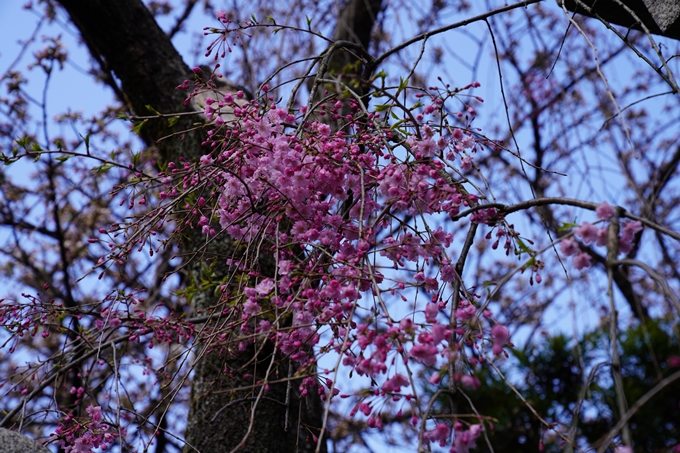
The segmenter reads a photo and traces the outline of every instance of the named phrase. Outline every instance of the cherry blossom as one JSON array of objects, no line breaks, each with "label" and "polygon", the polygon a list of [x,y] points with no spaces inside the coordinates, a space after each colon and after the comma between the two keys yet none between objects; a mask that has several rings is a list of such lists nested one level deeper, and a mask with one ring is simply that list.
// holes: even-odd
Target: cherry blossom
[{"label": "cherry blossom", "polygon": [[596,209],[596,213],[598,218],[602,220],[608,220],[614,215],[615,211],[614,207],[610,205],[606,202],[602,202]]},{"label": "cherry blossom", "polygon": [[588,222],[583,222],[579,228],[575,231],[575,235],[581,238],[584,244],[589,244],[595,242],[597,243],[599,230],[593,225]]}]

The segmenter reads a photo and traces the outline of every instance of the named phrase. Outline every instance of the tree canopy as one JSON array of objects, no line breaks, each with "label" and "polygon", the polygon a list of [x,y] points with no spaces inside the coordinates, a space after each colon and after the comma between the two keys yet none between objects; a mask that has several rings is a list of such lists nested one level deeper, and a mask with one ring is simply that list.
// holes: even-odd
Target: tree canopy
[{"label": "tree canopy", "polygon": [[[3,145],[0,202],[0,271],[6,284],[0,304],[0,425],[45,441],[53,451],[258,452],[376,451],[387,445],[407,451],[494,452],[541,451],[680,452],[679,231],[677,208],[680,139],[677,41],[655,35],[629,5],[616,1],[625,22],[573,14],[560,2],[334,0],[240,1],[42,0],[24,6],[36,19],[35,30],[22,30],[15,60],[0,67],[7,92],[0,100],[0,139]],[[55,84],[77,71],[114,100],[93,116],[61,96],[54,107]],[[76,59],[89,54],[87,69]]]}]

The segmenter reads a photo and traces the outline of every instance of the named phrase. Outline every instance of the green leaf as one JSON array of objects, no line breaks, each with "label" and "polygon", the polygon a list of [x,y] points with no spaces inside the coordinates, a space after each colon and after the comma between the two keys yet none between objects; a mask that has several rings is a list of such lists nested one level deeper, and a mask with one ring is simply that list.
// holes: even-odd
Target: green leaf
[{"label": "green leaf", "polygon": [[39,144],[40,143],[34,142],[32,143],[31,144],[31,149],[32,151],[36,151],[38,152],[43,151],[43,150]]},{"label": "green leaf", "polygon": [[19,139],[15,139],[17,144],[25,149],[27,149],[29,144],[30,144],[30,140],[28,136]]},{"label": "green leaf", "polygon": [[138,136],[140,133],[142,128],[146,123],[148,120],[145,119],[145,120],[136,123],[131,130],[132,130],[132,132],[137,134]]},{"label": "green leaf", "polygon": [[308,16],[306,14],[306,20],[308,28],[309,28],[312,22],[312,19]]},{"label": "green leaf", "polygon": [[61,163],[63,163],[65,162],[73,156],[59,156],[61,157],[57,157],[56,160],[57,161]]},{"label": "green leaf", "polygon": [[133,153],[132,159],[132,163],[135,168],[139,164],[141,153]]},{"label": "green leaf", "polygon": [[375,105],[375,112],[382,112],[386,111],[392,107],[393,107],[393,104],[379,104]]},{"label": "green leaf", "polygon": [[35,157],[33,162],[37,162],[40,158],[41,157],[41,153],[37,153]]},{"label": "green leaf", "polygon": [[170,127],[174,127],[176,123],[177,123],[180,118],[179,116],[174,116],[170,118],[169,118],[168,122],[168,126]]},{"label": "green leaf", "polygon": [[536,263],[536,257],[534,256],[532,256],[522,267],[523,270],[525,270],[533,267]]},{"label": "green leaf", "polygon": [[98,173],[102,173],[106,172],[112,168],[114,167],[114,165],[109,163],[106,163],[102,165],[93,169],[94,172]]},{"label": "green leaf", "polygon": [[566,231],[579,226],[579,224],[575,223],[563,223],[558,229],[559,233],[560,232]]},{"label": "green leaf", "polygon": [[527,253],[531,252],[531,249],[519,238],[516,239],[519,246],[520,251],[523,252],[527,252]]},{"label": "green leaf", "polygon": [[83,139],[86,149],[86,152],[89,156],[90,152],[90,135],[89,133],[84,137],[83,138],[82,134],[79,134],[82,139]]},{"label": "green leaf", "polygon": [[150,105],[148,104],[144,106],[147,110],[153,114],[158,115],[160,116],[161,114]]},{"label": "green leaf", "polygon": [[405,120],[402,119],[398,121],[390,126],[390,130],[394,130],[398,129],[398,128]]},{"label": "green leaf", "polygon": [[400,75],[400,82],[395,96],[399,95],[399,93],[406,89],[408,85],[408,79],[403,79]]}]

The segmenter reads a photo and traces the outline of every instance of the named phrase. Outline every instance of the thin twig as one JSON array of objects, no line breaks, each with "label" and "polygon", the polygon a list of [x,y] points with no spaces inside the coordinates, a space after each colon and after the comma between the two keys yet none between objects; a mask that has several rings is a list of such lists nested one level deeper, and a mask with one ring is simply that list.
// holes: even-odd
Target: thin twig
[{"label": "thin twig", "polygon": [[398,45],[379,56],[372,63],[375,68],[381,63],[390,56],[417,42],[427,39],[438,34],[468,25],[475,22],[481,21],[498,14],[522,7],[541,2],[542,0],[527,0],[499,8],[477,16],[423,33],[414,37]]},{"label": "thin twig", "polygon": [[[618,321],[613,284],[613,278],[615,263],[619,250],[619,219],[618,210],[615,210],[615,214],[611,217],[607,233],[607,289],[609,300],[610,315],[609,324],[609,336],[612,360],[611,367],[611,371],[614,382],[618,409],[621,416],[627,411],[627,402],[625,396],[621,371],[621,365],[618,347],[618,338],[617,325]],[[630,428],[627,424],[623,425],[622,439],[625,445],[632,446],[632,440]]]},{"label": "thin twig", "polygon": [[604,453],[608,447],[611,441],[636,412],[653,397],[659,392],[672,383],[680,378],[680,371],[678,371],[667,377],[661,381],[634,403],[628,411],[624,414],[616,425],[606,435],[596,453]]}]

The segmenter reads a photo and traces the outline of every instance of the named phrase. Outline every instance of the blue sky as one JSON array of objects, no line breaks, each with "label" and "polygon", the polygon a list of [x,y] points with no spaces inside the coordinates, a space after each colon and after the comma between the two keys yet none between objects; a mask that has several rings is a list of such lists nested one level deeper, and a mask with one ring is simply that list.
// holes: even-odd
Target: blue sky
[{"label": "blue sky", "polygon": [[[62,112],[65,106],[82,111],[86,116],[95,115],[114,100],[109,88],[94,83],[89,75],[82,73],[83,68],[89,67],[89,57],[82,46],[78,44],[77,32],[67,30],[58,25],[43,25],[47,27],[37,33],[38,43],[43,34],[53,35],[60,32],[64,43],[69,52],[70,60],[65,70],[55,72],[48,93],[47,103],[49,116]],[[3,44],[0,48],[0,74],[4,74],[9,66],[14,61],[20,50],[20,46],[16,44],[17,38],[26,39],[41,19],[34,14],[21,8],[22,1],[5,1],[0,4],[0,40]],[[480,110],[481,116],[476,122],[477,126],[485,127],[486,118],[490,117],[495,120],[502,117],[503,111],[498,90],[496,70],[488,54],[484,54],[484,63],[475,71],[483,85],[480,93],[487,101]],[[579,288],[569,287],[565,291],[566,297],[583,303],[583,308],[573,314],[583,318],[576,322],[581,330],[592,318],[587,299],[590,295],[579,293]],[[573,326],[569,319],[572,311],[564,304],[549,317],[547,323],[557,330],[561,328],[570,333]],[[467,79],[469,72],[452,61],[449,74],[442,74],[447,76],[455,75],[457,80],[462,85],[471,81]],[[596,188],[599,193],[610,194],[614,197],[621,195],[613,187],[616,180],[596,181]],[[186,34],[181,34],[174,42],[182,54],[189,55],[189,50],[192,46],[192,38]],[[28,90],[33,94],[41,92],[41,85],[44,81],[44,76],[35,68]],[[206,24],[201,22],[204,16],[196,14],[194,19],[186,25],[188,29],[200,32]],[[627,72],[632,68],[628,65],[621,73],[615,72],[610,74],[616,83],[624,82]],[[27,167],[14,166],[10,170],[13,176],[22,177]],[[25,55],[16,67],[23,71],[31,59],[30,53]],[[573,187],[580,187],[581,182],[577,175],[573,180]],[[580,213],[579,220],[593,220],[586,214]],[[526,137],[520,137],[521,146],[527,146]],[[196,63],[187,56],[187,63],[191,65]],[[125,125],[121,121],[121,131],[125,131]],[[65,18],[61,16],[59,21],[63,24]],[[616,198],[608,200],[616,203]],[[590,201],[603,201],[599,199]]]}]

